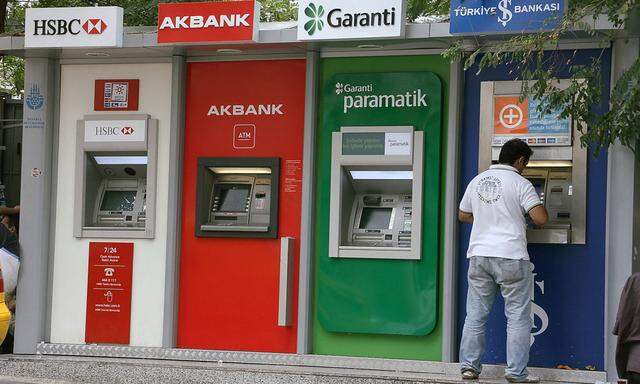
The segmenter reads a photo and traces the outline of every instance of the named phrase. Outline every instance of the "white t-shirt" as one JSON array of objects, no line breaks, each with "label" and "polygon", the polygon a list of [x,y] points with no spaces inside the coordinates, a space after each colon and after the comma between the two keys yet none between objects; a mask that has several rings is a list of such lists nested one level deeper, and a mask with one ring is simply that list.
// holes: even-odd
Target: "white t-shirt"
[{"label": "white t-shirt", "polygon": [[520,175],[515,168],[507,165],[492,165],[490,169],[478,175],[469,183],[459,207],[461,211],[473,214],[474,220],[470,240],[467,257],[480,256],[522,260],[529,260],[527,249],[525,214],[535,207],[542,204],[539,197],[530,181]]}]

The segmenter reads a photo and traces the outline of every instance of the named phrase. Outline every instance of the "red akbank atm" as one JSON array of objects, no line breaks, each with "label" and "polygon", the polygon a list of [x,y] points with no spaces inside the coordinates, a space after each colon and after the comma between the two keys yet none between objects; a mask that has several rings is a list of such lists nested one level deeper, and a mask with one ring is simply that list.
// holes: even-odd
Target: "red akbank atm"
[{"label": "red akbank atm", "polygon": [[269,60],[261,61],[190,63],[188,69],[186,123],[184,152],[183,207],[178,330],[178,346],[182,348],[295,353],[297,328],[296,324],[301,201],[305,90],[305,60]]}]

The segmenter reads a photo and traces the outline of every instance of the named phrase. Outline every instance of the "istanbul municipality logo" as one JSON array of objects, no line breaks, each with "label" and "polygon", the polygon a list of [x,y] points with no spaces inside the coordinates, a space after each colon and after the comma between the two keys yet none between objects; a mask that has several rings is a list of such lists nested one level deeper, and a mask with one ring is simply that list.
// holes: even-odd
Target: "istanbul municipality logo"
[{"label": "istanbul municipality logo", "polygon": [[307,32],[312,37],[316,31],[321,31],[324,27],[324,22],[322,18],[325,12],[324,7],[321,5],[317,7],[314,3],[310,3],[305,9],[305,15],[311,19],[305,23],[304,27]]},{"label": "istanbul municipality logo", "polygon": [[29,92],[25,99],[27,107],[32,110],[38,110],[43,107],[44,103],[44,97],[41,93],[38,85],[34,84],[30,88]]}]

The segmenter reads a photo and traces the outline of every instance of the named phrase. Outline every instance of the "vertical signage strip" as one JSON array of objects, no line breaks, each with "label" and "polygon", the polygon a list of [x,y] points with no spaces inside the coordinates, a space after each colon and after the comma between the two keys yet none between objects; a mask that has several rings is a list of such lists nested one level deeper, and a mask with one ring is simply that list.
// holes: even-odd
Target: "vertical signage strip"
[{"label": "vertical signage strip", "polygon": [[134,243],[112,243],[92,242],[89,246],[89,256],[85,337],[85,343],[125,344],[129,344],[130,335],[131,301],[133,254]]}]

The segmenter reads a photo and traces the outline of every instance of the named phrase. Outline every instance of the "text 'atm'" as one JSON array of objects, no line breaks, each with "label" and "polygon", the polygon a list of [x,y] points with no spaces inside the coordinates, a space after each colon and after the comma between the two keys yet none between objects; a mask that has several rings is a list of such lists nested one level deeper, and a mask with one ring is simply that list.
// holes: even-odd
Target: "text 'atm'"
[{"label": "text 'atm'", "polygon": [[[533,154],[526,169],[522,173],[533,185],[549,214],[549,219],[545,227],[537,227],[529,220],[527,238],[530,243],[563,244],[585,244],[587,152],[580,144],[578,124],[570,118],[560,118],[560,111],[544,114],[539,111],[540,101],[530,98],[519,100],[523,83],[519,81],[498,81],[496,82],[483,82],[481,88],[481,106],[479,147],[479,171],[484,171],[493,163],[497,163],[502,144],[511,139],[518,138],[528,143],[533,150]],[[556,86],[561,88],[566,87],[566,82],[560,81]]]},{"label": "text 'atm'", "polygon": [[330,244],[329,257],[340,258],[404,259],[411,260],[420,260],[421,223],[423,132],[414,132],[413,127],[343,127],[340,132],[333,132],[331,181]]},{"label": "text 'atm'", "polygon": [[157,120],[151,119],[146,115],[111,115],[107,116],[88,116],[78,122],[76,161],[75,237],[120,238],[153,238],[154,232],[155,195],[157,139]]},{"label": "text 'atm'", "polygon": [[198,185],[196,235],[200,237],[264,237],[275,238],[277,234],[279,168],[279,158],[199,158],[198,163]]}]

